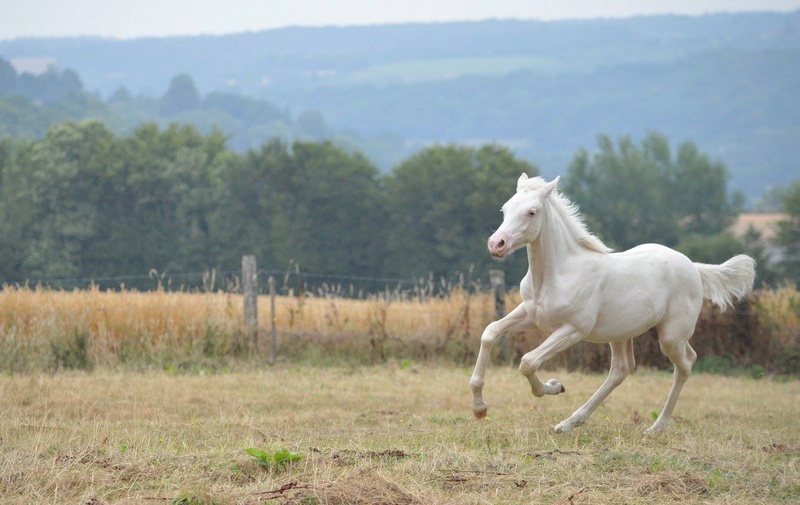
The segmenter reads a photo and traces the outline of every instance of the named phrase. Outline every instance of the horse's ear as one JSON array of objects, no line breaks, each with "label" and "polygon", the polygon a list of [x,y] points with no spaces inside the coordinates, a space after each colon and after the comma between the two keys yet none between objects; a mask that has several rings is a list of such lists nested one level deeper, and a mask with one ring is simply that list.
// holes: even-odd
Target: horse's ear
[{"label": "horse's ear", "polygon": [[541,197],[543,198],[547,198],[550,194],[557,186],[561,176],[557,176],[554,180],[546,184],[542,189]]},{"label": "horse's ear", "polygon": [[517,182],[517,191],[520,191],[528,180],[528,178],[527,174],[523,172],[519,178]]}]

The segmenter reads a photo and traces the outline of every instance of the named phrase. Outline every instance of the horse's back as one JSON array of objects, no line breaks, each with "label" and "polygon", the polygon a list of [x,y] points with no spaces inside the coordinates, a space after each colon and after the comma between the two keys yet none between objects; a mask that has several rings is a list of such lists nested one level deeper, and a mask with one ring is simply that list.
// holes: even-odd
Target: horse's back
[{"label": "horse's back", "polygon": [[700,303],[702,302],[702,283],[698,270],[692,261],[685,255],[671,248],[657,244],[643,244],[623,252],[610,254],[609,258],[613,266],[612,271],[614,276],[619,282],[630,285],[631,280],[648,287],[652,292],[663,293],[667,297],[681,296],[685,295]]},{"label": "horse's back", "polygon": [[644,244],[623,252],[609,254],[604,262],[606,266],[602,292],[602,302],[595,327],[589,340],[598,341],[620,340],[638,335],[657,325],[676,307],[680,307],[681,312],[699,312],[702,302],[702,283],[698,272],[691,260],[681,253],[667,247],[656,244]]},{"label": "horse's back", "polygon": [[683,254],[671,248],[658,244],[643,244],[625,251],[610,254],[609,258],[614,268],[616,276],[623,273],[630,277],[645,277],[661,283],[677,280],[683,282],[700,285],[701,281],[697,269],[689,258]]}]

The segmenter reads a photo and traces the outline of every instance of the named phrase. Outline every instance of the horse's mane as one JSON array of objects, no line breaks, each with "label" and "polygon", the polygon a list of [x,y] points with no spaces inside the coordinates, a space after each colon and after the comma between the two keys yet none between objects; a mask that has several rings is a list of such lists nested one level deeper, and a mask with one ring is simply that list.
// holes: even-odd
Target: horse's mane
[{"label": "horse's mane", "polygon": [[[549,196],[547,200],[551,206],[561,217],[566,226],[569,233],[576,241],[580,245],[590,250],[602,253],[611,253],[613,250],[605,245],[601,240],[589,231],[579,210],[578,206],[557,190],[555,190]],[[533,191],[542,189],[547,183],[542,177],[534,177],[527,180],[523,189]]]}]

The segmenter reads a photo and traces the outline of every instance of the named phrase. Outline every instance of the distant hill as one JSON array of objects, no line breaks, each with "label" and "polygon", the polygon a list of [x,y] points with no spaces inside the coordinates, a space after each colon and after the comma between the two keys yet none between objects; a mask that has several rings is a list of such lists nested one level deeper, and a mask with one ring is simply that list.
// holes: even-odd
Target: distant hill
[{"label": "distant hill", "polygon": [[[665,133],[673,143],[691,139],[705,152],[724,161],[733,175],[732,186],[754,200],[768,187],[800,177],[800,99],[800,11],[791,13],[721,14],[696,17],[658,16],[610,20],[554,21],[496,21],[331,28],[291,28],[233,35],[116,40],[92,38],[20,39],[0,42],[0,56],[11,61],[52,60],[61,68],[75,69],[87,90],[109,97],[122,88],[131,95],[162,96],[175,74],[190,74],[201,93],[227,92],[266,100],[291,116],[316,110],[335,131],[349,130],[362,137],[376,138],[384,134],[406,140],[406,153],[432,142],[484,143],[492,140],[506,143],[551,175],[564,172],[574,152],[581,147],[593,150],[596,134],[640,137],[653,130]],[[371,153],[385,165],[399,157],[393,142],[393,156]]]}]

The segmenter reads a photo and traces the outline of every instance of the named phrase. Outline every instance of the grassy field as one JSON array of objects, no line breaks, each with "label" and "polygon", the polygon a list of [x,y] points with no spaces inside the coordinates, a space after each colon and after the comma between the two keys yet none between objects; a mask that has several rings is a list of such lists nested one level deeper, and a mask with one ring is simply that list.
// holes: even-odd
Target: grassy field
[{"label": "grassy field", "polygon": [[[578,407],[602,383],[603,375],[553,372],[567,387],[567,394],[534,400],[524,379],[511,367],[490,367],[485,393],[491,409],[486,421],[471,419],[468,368],[422,366],[392,362],[380,367],[312,367],[284,364],[268,369],[213,375],[98,371],[0,376],[0,501],[4,504],[54,503],[73,504],[393,504],[799,503],[800,495],[800,380],[758,380],[697,374],[691,377],[680,399],[672,428],[660,438],[646,438],[642,433],[664,402],[671,380],[669,373],[641,370],[627,379],[584,426],[567,435],[554,435],[551,427]],[[270,454],[286,450],[299,454],[300,461],[261,465],[244,450],[255,447]]]}]

